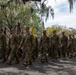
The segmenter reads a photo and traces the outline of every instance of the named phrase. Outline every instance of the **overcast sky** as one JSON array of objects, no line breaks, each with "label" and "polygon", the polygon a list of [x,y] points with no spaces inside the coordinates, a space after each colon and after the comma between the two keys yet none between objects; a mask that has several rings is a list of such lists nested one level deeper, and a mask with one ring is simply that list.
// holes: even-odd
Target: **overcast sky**
[{"label": "overcast sky", "polygon": [[57,24],[65,26],[66,24],[67,27],[71,27],[76,29],[76,4],[75,2],[74,8],[72,13],[69,12],[69,7],[68,0],[56,0],[58,2],[54,2],[56,1],[54,0],[48,0],[48,4],[50,7],[50,5],[54,8],[55,16],[54,20],[50,17],[47,21],[46,23],[45,21],[45,27],[51,27],[51,26],[56,24],[57,26]]}]

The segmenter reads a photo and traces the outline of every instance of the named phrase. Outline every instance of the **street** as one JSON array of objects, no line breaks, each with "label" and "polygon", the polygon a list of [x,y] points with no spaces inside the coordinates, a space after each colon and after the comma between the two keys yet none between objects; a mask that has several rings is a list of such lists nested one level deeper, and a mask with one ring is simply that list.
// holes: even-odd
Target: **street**
[{"label": "street", "polygon": [[14,63],[13,61],[12,65],[8,65],[4,63],[1,63],[0,61],[0,75],[76,75],[76,59],[75,58],[71,59],[69,59],[62,61],[64,60],[59,60],[56,62],[51,62],[50,58],[48,62],[49,63],[44,63],[43,65],[40,61],[40,58],[39,58],[33,63],[34,64],[26,68],[25,67],[23,64],[23,60],[22,62],[19,63],[21,64],[14,64]]}]

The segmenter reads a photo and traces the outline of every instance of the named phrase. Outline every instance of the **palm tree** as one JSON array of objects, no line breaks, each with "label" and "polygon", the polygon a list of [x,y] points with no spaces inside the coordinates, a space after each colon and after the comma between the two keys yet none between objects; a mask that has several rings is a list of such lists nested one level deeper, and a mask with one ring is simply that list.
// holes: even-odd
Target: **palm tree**
[{"label": "palm tree", "polygon": [[76,0],[68,0],[69,4],[70,12],[72,12],[74,3]]}]

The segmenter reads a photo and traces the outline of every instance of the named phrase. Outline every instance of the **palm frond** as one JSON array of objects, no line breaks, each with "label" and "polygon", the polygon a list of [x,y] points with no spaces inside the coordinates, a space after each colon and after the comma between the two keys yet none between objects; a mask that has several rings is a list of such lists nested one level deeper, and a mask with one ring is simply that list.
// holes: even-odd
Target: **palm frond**
[{"label": "palm frond", "polygon": [[73,6],[73,4],[74,0],[68,0],[69,4],[70,12],[72,12]]},{"label": "palm frond", "polygon": [[51,8],[50,12],[53,19],[54,19],[54,10],[55,9]]},{"label": "palm frond", "polygon": [[46,20],[45,18],[46,22],[49,16],[49,8],[47,8],[46,11]]}]

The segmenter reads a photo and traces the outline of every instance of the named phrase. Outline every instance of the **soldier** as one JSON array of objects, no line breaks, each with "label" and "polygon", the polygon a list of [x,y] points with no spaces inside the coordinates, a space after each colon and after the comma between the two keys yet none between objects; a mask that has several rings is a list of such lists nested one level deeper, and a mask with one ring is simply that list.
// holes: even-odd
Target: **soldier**
[{"label": "soldier", "polygon": [[53,36],[51,38],[51,44],[52,56],[52,61],[56,61],[58,57],[58,52],[59,42],[59,38],[57,34],[56,35],[56,30],[53,31]]},{"label": "soldier", "polygon": [[30,34],[29,29],[29,27],[26,27],[25,30],[26,32],[25,36],[24,36],[22,41],[21,42],[19,48],[22,44],[23,48],[23,52],[24,62],[23,66],[24,64],[26,68],[28,65],[32,65],[32,52],[34,49],[34,37]]},{"label": "soldier", "polygon": [[32,56],[34,62],[35,60],[38,56],[38,39],[36,35],[34,35],[35,45],[35,47],[32,53]]},{"label": "soldier", "polygon": [[41,62],[43,63],[48,61],[47,58],[47,53],[49,46],[49,38],[46,34],[46,31],[43,31],[43,35],[40,39],[40,43],[41,53]]},{"label": "soldier", "polygon": [[1,62],[5,62],[6,60],[6,55],[5,57],[6,52],[5,54],[6,50],[6,37],[3,32],[3,29],[1,27],[0,32],[0,52],[1,58],[4,60]]},{"label": "soldier", "polygon": [[49,52],[49,57],[52,57],[52,52],[51,47],[52,49],[51,44],[51,37],[53,36],[49,35],[49,49],[48,54]]},{"label": "soldier", "polygon": [[62,36],[60,40],[61,50],[62,54],[62,58],[65,59],[66,57],[67,50],[68,42],[68,38],[65,34],[65,32],[62,32]]},{"label": "soldier", "polygon": [[10,39],[12,35],[12,31],[10,31],[10,34],[8,38],[8,41],[6,53],[6,60],[7,60],[10,54],[11,50],[10,43]]},{"label": "soldier", "polygon": [[[22,36],[21,31],[20,29],[17,29],[17,34],[18,44],[20,44],[22,40]],[[17,52],[19,57],[21,58],[22,56],[22,49],[20,47]]]},{"label": "soldier", "polygon": [[12,35],[10,37],[9,43],[11,50],[10,54],[6,62],[7,64],[11,65],[12,60],[15,58],[16,60],[16,64],[20,63],[19,62],[19,59],[17,54],[18,44],[18,39],[16,34],[16,30],[14,29],[12,29]]},{"label": "soldier", "polygon": [[76,57],[76,39],[74,35],[72,35],[73,41],[73,45],[74,43],[73,47],[74,53],[74,57]]},{"label": "soldier", "polygon": [[74,45],[72,36],[71,35],[70,33],[68,43],[69,54],[69,58],[72,58],[73,56],[74,51],[73,48]]}]

